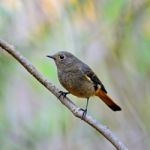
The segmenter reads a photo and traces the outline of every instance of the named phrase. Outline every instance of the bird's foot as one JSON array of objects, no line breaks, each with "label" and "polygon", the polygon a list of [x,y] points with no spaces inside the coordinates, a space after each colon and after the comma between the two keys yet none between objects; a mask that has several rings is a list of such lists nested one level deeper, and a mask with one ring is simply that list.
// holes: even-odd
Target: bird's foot
[{"label": "bird's foot", "polygon": [[81,112],[82,110],[83,112],[81,119],[84,119],[87,113],[87,109],[80,108]]},{"label": "bird's foot", "polygon": [[69,95],[69,92],[67,92],[59,91],[60,95],[58,97],[59,99],[62,95],[63,97],[64,99],[68,93]]}]

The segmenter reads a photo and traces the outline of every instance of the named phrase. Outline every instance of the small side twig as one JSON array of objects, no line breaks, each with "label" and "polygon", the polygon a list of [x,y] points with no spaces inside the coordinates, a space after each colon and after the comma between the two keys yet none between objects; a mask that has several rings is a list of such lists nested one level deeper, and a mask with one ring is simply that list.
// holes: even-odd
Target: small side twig
[{"label": "small side twig", "polygon": [[82,116],[83,111],[81,111],[79,107],[77,107],[68,97],[62,98],[64,97],[59,97],[60,93],[59,92],[60,90],[56,87],[40,74],[34,66],[24,57],[17,51],[15,50],[14,46],[11,45],[2,40],[0,40],[0,47],[4,50],[6,51],[16,59],[19,63],[23,65],[26,70],[33,76],[44,86],[54,95],[60,100],[62,104],[66,106],[73,114],[75,116],[81,119],[88,124],[98,131],[100,133],[109,141],[115,146],[117,150],[128,150],[124,144],[116,137],[108,127],[100,123],[95,119],[94,119],[89,115],[87,114],[83,119]]}]

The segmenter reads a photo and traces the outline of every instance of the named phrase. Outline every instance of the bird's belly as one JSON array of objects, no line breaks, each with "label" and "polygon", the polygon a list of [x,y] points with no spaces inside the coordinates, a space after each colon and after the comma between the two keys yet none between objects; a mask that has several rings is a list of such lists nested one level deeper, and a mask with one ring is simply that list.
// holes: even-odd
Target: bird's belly
[{"label": "bird's belly", "polygon": [[92,90],[88,90],[84,89],[85,90],[81,89],[79,89],[73,90],[75,89],[72,90],[71,88],[70,93],[71,93],[76,96],[79,97],[83,98],[87,98],[93,96],[94,95],[93,88]]},{"label": "bird's belly", "polygon": [[65,88],[72,94],[78,97],[81,97],[86,98],[94,95],[95,94],[95,90],[93,84],[84,78],[80,76],[73,74],[75,75],[69,74],[67,74],[62,80],[62,75],[60,79],[59,77],[60,82],[64,87]]}]

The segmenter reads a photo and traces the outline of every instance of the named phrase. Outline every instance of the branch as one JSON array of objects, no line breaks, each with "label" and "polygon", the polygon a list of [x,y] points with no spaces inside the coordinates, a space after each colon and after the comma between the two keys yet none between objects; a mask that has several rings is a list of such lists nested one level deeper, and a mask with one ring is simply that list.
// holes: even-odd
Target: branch
[{"label": "branch", "polygon": [[59,92],[60,90],[56,87],[40,74],[34,66],[24,57],[17,51],[15,50],[14,46],[11,45],[2,40],[0,40],[0,47],[4,50],[6,51],[16,59],[19,63],[23,65],[26,70],[33,76],[54,95],[59,99],[61,103],[67,107],[73,114],[75,116],[81,119],[88,124],[94,128],[100,133],[109,141],[115,146],[117,150],[128,150],[124,144],[117,138],[107,126],[103,125],[97,121],[98,120],[92,118],[92,117],[87,114],[86,115],[83,119],[82,117],[83,111],[72,102],[68,97],[65,98],[61,97],[63,96],[59,97],[60,93]]}]

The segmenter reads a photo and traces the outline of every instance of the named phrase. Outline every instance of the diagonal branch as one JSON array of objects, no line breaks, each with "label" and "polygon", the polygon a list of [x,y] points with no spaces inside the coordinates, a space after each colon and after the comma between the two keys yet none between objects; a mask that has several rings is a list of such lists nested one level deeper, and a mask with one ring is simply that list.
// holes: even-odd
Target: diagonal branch
[{"label": "diagonal branch", "polygon": [[68,98],[59,97],[60,93],[59,92],[60,90],[56,87],[40,74],[34,66],[24,57],[17,51],[15,50],[14,46],[11,45],[2,40],[0,40],[0,47],[4,50],[6,51],[16,59],[19,63],[23,65],[26,70],[33,76],[54,95],[60,100],[62,104],[66,106],[73,114],[75,116],[81,119],[88,124],[94,128],[100,133],[109,141],[115,146],[117,150],[128,150],[124,144],[117,138],[107,126],[103,125],[97,121],[98,120],[92,118],[91,116],[87,115],[83,118],[82,117],[83,111],[81,111],[79,107],[78,107]]}]

